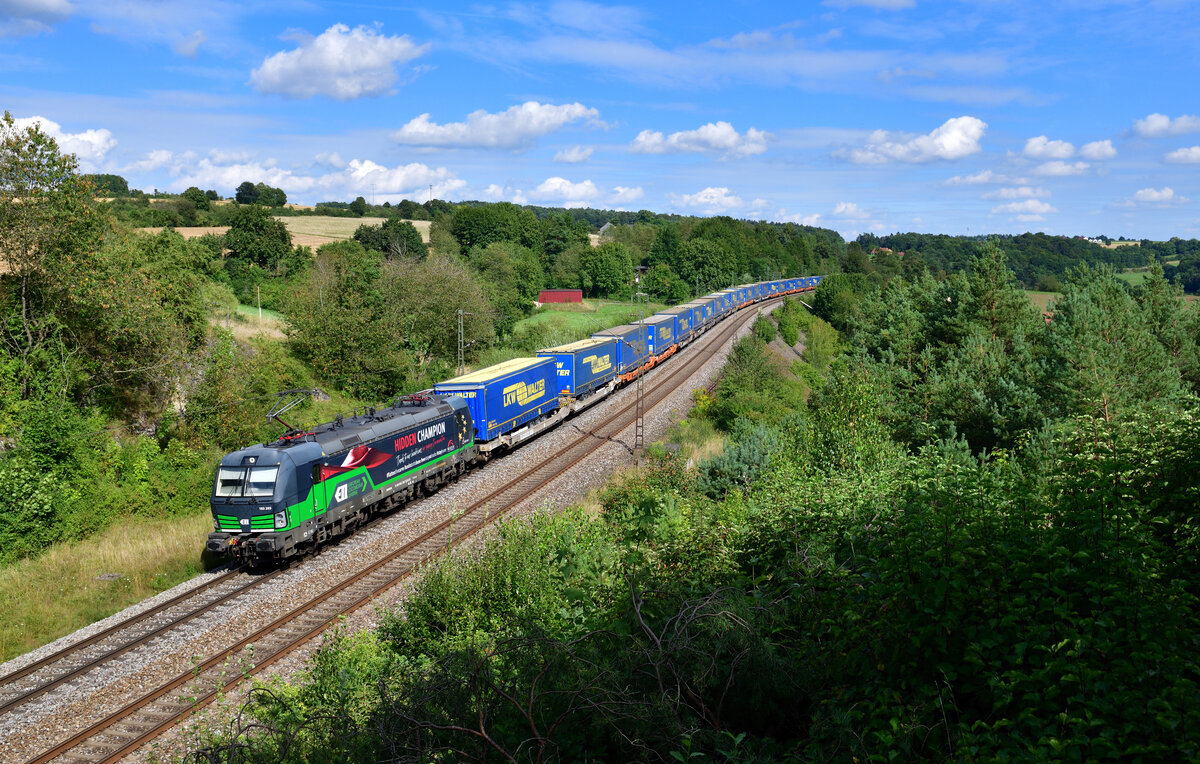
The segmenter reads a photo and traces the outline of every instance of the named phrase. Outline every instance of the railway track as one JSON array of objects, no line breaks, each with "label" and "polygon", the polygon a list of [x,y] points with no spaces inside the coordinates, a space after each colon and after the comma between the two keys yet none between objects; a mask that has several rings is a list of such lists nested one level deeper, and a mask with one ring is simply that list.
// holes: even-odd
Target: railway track
[{"label": "railway track", "polygon": [[[633,396],[586,432],[576,428],[577,437],[548,460],[507,481],[477,501],[415,539],[291,609],[239,641],[211,655],[189,671],[142,695],[117,711],[28,760],[31,764],[53,761],[114,762],[131,753],[180,721],[183,716],[205,705],[245,677],[259,672],[321,633],[340,616],[356,611],[410,575],[421,563],[457,545],[508,512],[606,444],[635,422],[639,404],[645,411],[653,408],[705,363],[733,335],[753,318],[756,311],[748,310],[729,319],[695,340],[687,351],[645,381],[641,404]],[[163,624],[137,641],[119,648],[123,653],[180,623]],[[88,669],[87,665],[72,669],[71,677]],[[204,610],[198,609],[182,617],[189,620]],[[170,601],[155,609],[164,614],[169,608]],[[102,645],[101,635],[97,635],[91,645]],[[237,592],[228,592],[221,601],[237,596]],[[56,687],[68,679],[53,679]],[[41,695],[49,688],[30,691]],[[32,693],[14,704],[35,697]]]},{"label": "railway track", "polygon": [[275,571],[262,575],[250,575],[238,567],[225,572],[200,586],[175,596],[151,608],[27,665],[0,677],[0,713],[7,713],[25,703],[63,686],[100,664],[112,660],[227,602],[276,577],[282,571]]}]

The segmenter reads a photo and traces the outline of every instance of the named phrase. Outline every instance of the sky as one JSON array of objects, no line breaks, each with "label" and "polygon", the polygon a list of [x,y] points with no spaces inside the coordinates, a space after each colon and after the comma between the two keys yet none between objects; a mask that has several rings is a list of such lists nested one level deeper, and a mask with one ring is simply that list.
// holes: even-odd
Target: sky
[{"label": "sky", "polygon": [[291,202],[469,199],[788,221],[832,228],[847,236],[908,231],[954,234],[1045,232],[1051,234],[1163,239],[1200,237],[1200,3],[1193,0],[828,0],[808,2],[662,2],[621,5],[568,0],[483,4],[445,2],[420,5],[310,0],[0,0],[0,106],[25,124],[34,120],[78,158],[82,172],[120,173],[137,189],[179,192],[193,185],[229,196],[245,180],[282,187]]}]

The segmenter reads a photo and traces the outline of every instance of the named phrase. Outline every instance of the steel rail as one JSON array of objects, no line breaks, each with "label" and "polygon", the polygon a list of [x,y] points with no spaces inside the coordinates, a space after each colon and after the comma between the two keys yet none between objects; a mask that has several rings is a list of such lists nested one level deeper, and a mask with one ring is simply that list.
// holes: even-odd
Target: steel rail
[{"label": "steel rail", "polygon": [[[409,576],[423,562],[455,546],[498,519],[604,445],[633,422],[628,416],[637,403],[631,400],[545,462],[534,466],[492,491],[459,514],[450,517],[412,541],[200,663],[194,670],[182,674],[32,759],[29,764],[51,761],[65,754],[72,760],[116,762],[176,724],[182,716],[207,704],[245,677],[263,670],[325,630],[340,616],[354,612]],[[656,377],[650,393],[652,408],[678,387],[671,381],[691,375],[729,339],[752,319],[753,314],[743,313],[691,343],[704,342],[701,353],[688,353],[685,362],[669,366],[670,375]],[[245,658],[246,668],[230,667],[227,662],[252,646],[252,653]],[[148,720],[130,719],[161,699],[168,708],[147,711]],[[347,591],[349,601],[317,611]],[[309,622],[287,628],[315,611],[318,615]],[[116,739],[88,745],[88,741],[101,735]],[[271,646],[270,636],[284,634],[283,643]],[[501,498],[505,504],[493,514],[491,506]],[[124,721],[131,729],[115,729]],[[350,590],[360,582],[364,591]],[[75,748],[86,748],[87,752],[71,753]],[[182,687],[186,692],[171,695]],[[761,305],[778,302],[774,298]],[[197,683],[188,689],[189,680]],[[396,563],[399,570],[389,570]]]}]

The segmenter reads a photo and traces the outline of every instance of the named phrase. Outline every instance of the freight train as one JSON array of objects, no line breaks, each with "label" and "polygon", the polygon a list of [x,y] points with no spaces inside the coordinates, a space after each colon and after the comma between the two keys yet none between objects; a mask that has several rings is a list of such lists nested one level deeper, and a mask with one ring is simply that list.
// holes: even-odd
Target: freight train
[{"label": "freight train", "polygon": [[287,432],[275,441],[238,450],[220,459],[211,498],[214,531],[208,535],[207,550],[252,565],[283,561],[313,552],[330,539],[353,532],[372,516],[392,510],[433,491],[500,452],[546,431],[662,362],[727,316],[765,299],[817,289],[822,277],[815,276],[748,284],[713,293],[630,324],[601,331],[584,340],[539,351],[535,357],[514,359],[439,383],[424,393],[395,398],[387,407],[374,408],[302,431],[286,425],[279,417],[311,391],[297,391],[267,416],[287,427]]}]

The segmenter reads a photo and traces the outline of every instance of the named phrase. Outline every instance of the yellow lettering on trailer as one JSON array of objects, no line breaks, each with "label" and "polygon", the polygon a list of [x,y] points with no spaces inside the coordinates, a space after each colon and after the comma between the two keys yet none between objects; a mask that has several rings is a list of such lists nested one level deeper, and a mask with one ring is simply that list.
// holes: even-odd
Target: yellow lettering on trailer
[{"label": "yellow lettering on trailer", "polygon": [[545,392],[545,380],[540,380],[533,385],[528,385],[524,382],[519,382],[503,389],[504,407],[517,403],[523,406],[543,396]]},{"label": "yellow lettering on trailer", "polygon": [[581,362],[590,366],[592,375],[596,375],[612,368],[611,355],[601,355],[599,356],[593,355],[584,357]]}]

